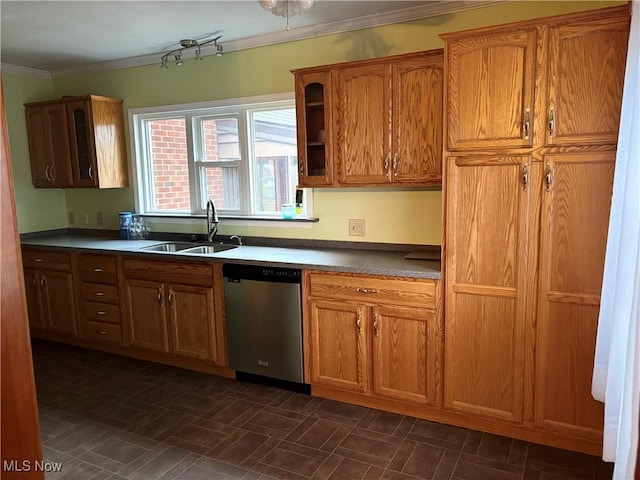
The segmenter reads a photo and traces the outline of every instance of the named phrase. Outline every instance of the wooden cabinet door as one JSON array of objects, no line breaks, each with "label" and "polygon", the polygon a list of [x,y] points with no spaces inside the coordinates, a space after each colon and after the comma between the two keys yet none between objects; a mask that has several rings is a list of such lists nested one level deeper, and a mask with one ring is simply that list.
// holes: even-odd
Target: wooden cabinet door
[{"label": "wooden cabinet door", "polygon": [[617,140],[629,30],[629,20],[627,15],[623,17],[615,17],[580,23],[572,23],[559,26],[550,29],[549,81],[548,130],[545,136],[547,145],[587,144],[615,144]]},{"label": "wooden cabinet door", "polygon": [[393,111],[392,130],[393,134],[392,181],[396,183],[427,183],[440,184],[442,180],[442,119],[443,97],[443,74],[442,55],[427,57],[422,57],[395,63],[393,67]]},{"label": "wooden cabinet door", "polygon": [[448,41],[446,62],[448,66],[447,107],[448,150],[465,150],[532,146],[533,109],[536,42],[537,33],[534,27],[514,32],[511,27],[507,33],[495,33]]},{"label": "wooden cabinet door", "polygon": [[214,297],[212,288],[199,287],[171,284],[168,288],[167,306],[170,321],[171,343],[172,353],[187,357],[217,361],[215,326],[214,319]]},{"label": "wooden cabinet door", "polygon": [[48,104],[43,107],[43,111],[45,130],[45,137],[47,140],[47,144],[51,150],[52,166],[49,173],[51,180],[51,185],[57,187],[69,187],[73,186],[73,179],[71,165],[71,158],[67,124],[66,112],[64,103]]},{"label": "wooden cabinet door", "polygon": [[[66,102],[66,114],[68,118],[68,135],[71,140],[71,164],[73,168],[73,174],[75,186],[80,187],[93,187],[98,185],[98,173],[96,157],[94,131],[91,102],[87,100]],[[111,133],[112,137],[116,135],[115,128]]]},{"label": "wooden cabinet door", "polygon": [[311,383],[346,390],[362,392],[366,391],[366,381],[367,377],[366,322],[364,307],[346,302],[339,302],[316,299],[309,301],[312,348],[311,357]]},{"label": "wooden cabinet door", "polygon": [[334,145],[333,130],[333,73],[329,70],[324,72],[316,72],[296,75],[295,83],[296,95],[296,112],[298,155],[298,171],[299,185],[308,187],[332,185],[334,181],[333,164],[333,149]]},{"label": "wooden cabinet door", "polygon": [[167,332],[167,324],[165,306],[165,287],[163,283],[151,281],[126,279],[125,286],[128,312],[127,319],[129,326],[131,345],[135,347],[165,352],[169,352]]},{"label": "wooden cabinet door", "polygon": [[337,121],[337,152],[339,183],[345,185],[360,185],[388,183],[391,163],[391,140],[390,136],[391,116],[391,66],[382,64],[346,68],[338,70]]},{"label": "wooden cabinet door", "polygon": [[378,395],[415,403],[435,405],[435,374],[436,370],[435,343],[435,312],[421,308],[397,307],[373,307],[373,390]]},{"label": "wooden cabinet door", "polygon": [[42,280],[42,300],[43,314],[46,325],[46,329],[62,333],[77,335],[77,326],[72,274],[68,272],[49,270],[44,270],[41,272]]},{"label": "wooden cabinet door", "polygon": [[525,325],[528,243],[529,208],[532,187],[523,188],[523,168],[531,162],[528,156],[493,157],[474,157],[449,157],[447,188],[447,234],[445,342],[445,408],[515,422],[522,421],[524,376]]},{"label": "wooden cabinet door", "polygon": [[69,141],[67,130],[65,103],[50,104],[26,107],[25,114],[26,114],[29,151],[31,166],[32,180],[35,187],[70,187],[73,183],[71,168]]},{"label": "wooden cabinet door", "polygon": [[26,107],[25,113],[26,117],[30,161],[31,167],[32,182],[35,187],[51,187],[51,180],[49,174],[52,165],[51,152],[47,140],[47,136],[45,132],[45,128],[43,111],[41,106]]},{"label": "wooden cabinet door", "polygon": [[40,276],[39,271],[35,269],[25,268],[24,271],[25,291],[29,324],[31,330],[45,330],[45,324],[42,312],[40,289]]},{"label": "wooden cabinet door", "polygon": [[593,399],[590,392],[595,349],[595,344],[614,170],[615,151],[598,153],[560,154],[547,156],[547,165],[550,175],[550,186],[544,193],[540,253],[540,281],[538,307],[535,418],[537,424],[571,435],[600,441],[603,424],[603,405]]}]

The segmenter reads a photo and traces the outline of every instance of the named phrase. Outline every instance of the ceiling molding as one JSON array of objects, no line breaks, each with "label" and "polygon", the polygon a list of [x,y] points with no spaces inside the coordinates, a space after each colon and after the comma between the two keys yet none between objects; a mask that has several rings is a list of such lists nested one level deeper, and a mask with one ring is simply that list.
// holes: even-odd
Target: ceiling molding
[{"label": "ceiling molding", "polygon": [[50,71],[26,67],[3,63],[0,63],[0,72],[5,73],[14,74],[26,76],[32,76],[45,78],[52,79],[53,77]]},{"label": "ceiling molding", "polygon": [[[381,14],[373,14],[353,19],[297,28],[288,31],[284,30],[284,23],[282,31],[220,43],[223,47],[225,54],[242,50],[307,39],[325,35],[342,33],[350,31],[444,15],[506,2],[510,0],[463,0],[459,1],[441,0],[427,4]],[[160,58],[163,52],[154,54],[96,63],[74,67],[51,70],[51,78],[57,78],[102,72],[112,70],[157,64],[160,69]],[[202,56],[215,56],[214,52],[207,54],[205,49]]]}]

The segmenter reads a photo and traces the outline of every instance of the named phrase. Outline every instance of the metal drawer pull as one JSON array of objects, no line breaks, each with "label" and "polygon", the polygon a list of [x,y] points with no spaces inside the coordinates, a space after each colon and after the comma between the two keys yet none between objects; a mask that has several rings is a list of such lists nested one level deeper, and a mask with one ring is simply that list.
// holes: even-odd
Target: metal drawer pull
[{"label": "metal drawer pull", "polygon": [[173,307],[173,290],[170,290],[169,293],[168,298],[168,302],[170,307]]},{"label": "metal drawer pull", "polygon": [[524,139],[529,139],[530,131],[530,109],[526,107],[525,111],[524,120],[524,124],[523,128],[524,132]]},{"label": "metal drawer pull", "polygon": [[93,271],[94,272],[98,273],[104,271],[100,268],[94,268]]},{"label": "metal drawer pull", "polygon": [[362,315],[361,311],[358,311],[357,315],[357,319],[356,322],[358,335],[360,335],[362,330],[361,327]]},{"label": "metal drawer pull", "polygon": [[388,152],[384,159],[384,165],[383,163],[384,170],[386,173],[389,169],[389,164],[390,160],[391,152]]},{"label": "metal drawer pull", "polygon": [[102,292],[95,292],[95,295],[98,296],[104,296],[104,293]]},{"label": "metal drawer pull", "polygon": [[48,164],[45,168],[45,175],[47,179],[48,182],[51,182],[52,180],[49,171],[50,167]]},{"label": "metal drawer pull", "polygon": [[523,184],[523,190],[526,191],[529,183],[529,175],[528,166],[527,164],[523,164],[522,168]]},{"label": "metal drawer pull", "polygon": [[356,290],[357,292],[367,294],[373,294],[378,293],[378,290],[376,289],[372,289],[357,287]]},{"label": "metal drawer pull", "polygon": [[99,315],[106,315],[106,312],[104,311],[96,311],[96,314]]},{"label": "metal drawer pull", "polygon": [[40,258],[37,258],[33,260],[36,262],[43,262],[44,260]]},{"label": "metal drawer pull", "polygon": [[379,334],[379,330],[378,326],[379,318],[380,318],[379,314],[375,314],[374,319],[373,325],[374,327],[374,332],[375,336],[378,336]]},{"label": "metal drawer pull", "polygon": [[100,335],[107,335],[107,332],[103,330],[96,330],[96,333]]},{"label": "metal drawer pull", "polygon": [[555,127],[555,120],[554,109],[552,106],[549,111],[548,123],[549,125],[549,136],[553,136]]},{"label": "metal drawer pull", "polygon": [[396,174],[397,176],[398,164],[398,154],[397,151],[394,155],[392,164],[392,168],[395,176]]}]

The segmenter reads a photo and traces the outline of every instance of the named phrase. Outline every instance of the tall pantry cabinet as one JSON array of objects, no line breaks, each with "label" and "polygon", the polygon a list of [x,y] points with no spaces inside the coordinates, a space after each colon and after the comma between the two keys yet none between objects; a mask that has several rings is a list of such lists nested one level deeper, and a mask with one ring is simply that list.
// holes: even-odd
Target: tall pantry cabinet
[{"label": "tall pantry cabinet", "polygon": [[446,80],[445,241],[446,260],[445,381],[445,409],[492,419],[548,434],[582,441],[584,446],[600,444],[603,419],[602,405],[591,398],[590,388],[619,119],[629,25],[629,7],[625,6],[473,31],[444,35]]}]

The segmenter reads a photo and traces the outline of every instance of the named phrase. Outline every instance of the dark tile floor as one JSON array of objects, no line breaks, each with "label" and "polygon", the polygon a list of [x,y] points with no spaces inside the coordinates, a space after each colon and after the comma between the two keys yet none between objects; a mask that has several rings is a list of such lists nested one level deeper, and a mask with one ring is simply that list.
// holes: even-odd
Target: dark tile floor
[{"label": "dark tile floor", "polygon": [[596,480],[611,478],[611,466],[594,457],[398,415],[142,361],[36,340],[33,349],[44,456],[47,461],[63,463],[61,472],[48,474],[47,479],[111,480],[290,479],[355,479],[563,480],[572,479]]}]

